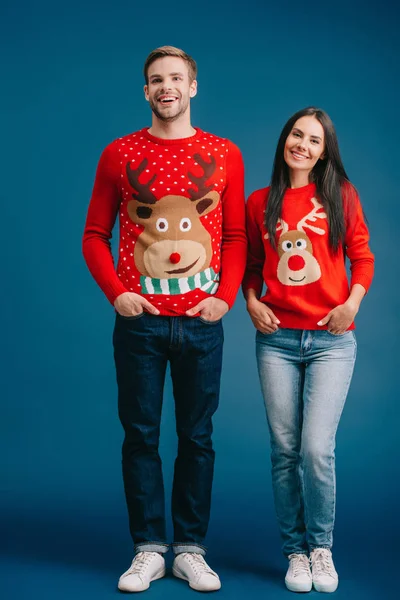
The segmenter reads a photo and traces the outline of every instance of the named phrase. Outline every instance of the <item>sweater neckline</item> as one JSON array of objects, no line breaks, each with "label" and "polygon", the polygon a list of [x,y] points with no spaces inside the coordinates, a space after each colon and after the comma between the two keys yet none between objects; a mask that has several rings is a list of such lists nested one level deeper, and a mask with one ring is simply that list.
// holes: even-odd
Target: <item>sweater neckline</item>
[{"label": "sweater neckline", "polygon": [[144,128],[141,133],[149,140],[154,143],[161,145],[165,145],[169,146],[190,143],[201,137],[203,132],[199,128],[195,128],[196,132],[194,135],[188,137],[182,138],[169,139],[161,138],[156,137],[149,133],[149,128]]},{"label": "sweater neckline", "polygon": [[312,194],[316,191],[316,184],[313,182],[298,188],[287,188],[285,194],[289,197],[301,195],[305,195]]}]

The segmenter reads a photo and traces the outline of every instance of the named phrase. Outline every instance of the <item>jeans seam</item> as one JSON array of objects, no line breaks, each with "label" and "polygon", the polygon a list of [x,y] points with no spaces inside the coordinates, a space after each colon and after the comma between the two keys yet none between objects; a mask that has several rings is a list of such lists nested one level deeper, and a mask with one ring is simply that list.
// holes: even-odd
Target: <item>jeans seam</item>
[{"label": "jeans seam", "polygon": [[[305,531],[307,530],[307,509],[305,501],[305,495],[304,491],[305,485],[304,477],[301,477],[300,472],[300,462],[302,462],[301,450],[301,446],[303,423],[303,416],[301,419],[301,426],[299,432],[300,439],[299,458],[297,469],[297,474],[298,484],[300,503],[300,509],[303,508],[303,513],[302,517]],[[297,392],[299,398],[302,391],[302,382],[304,390],[304,370],[299,375],[297,385]],[[303,393],[302,398],[301,409],[304,413],[304,406]],[[305,540],[305,533],[303,533],[303,544]]]},{"label": "jeans seam", "polygon": [[[336,480],[336,470],[335,465],[334,448],[332,454],[330,458],[330,469],[332,477],[333,483],[333,494],[332,503],[331,522],[332,526],[329,532],[326,532],[327,537],[331,539],[327,542],[326,546],[322,545],[314,546],[323,548],[324,547],[331,548],[332,544],[332,539],[335,521],[336,509],[336,493],[337,489]],[[331,442],[335,442],[337,430],[344,407],[348,393],[352,378],[353,370],[349,375],[346,384],[346,390],[344,394],[343,393],[343,398],[340,412],[339,412],[335,422],[334,433]],[[353,369],[354,371],[355,355],[355,349],[353,352]],[[342,337],[340,336],[333,336],[331,337]]]}]

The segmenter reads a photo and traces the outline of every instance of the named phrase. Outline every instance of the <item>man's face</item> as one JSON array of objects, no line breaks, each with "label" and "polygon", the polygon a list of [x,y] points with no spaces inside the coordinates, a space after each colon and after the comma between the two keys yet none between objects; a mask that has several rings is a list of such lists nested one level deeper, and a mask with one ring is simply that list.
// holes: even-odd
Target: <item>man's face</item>
[{"label": "man's face", "polygon": [[187,64],[182,58],[168,56],[159,58],[151,64],[148,70],[148,85],[144,86],[145,99],[149,101],[152,110],[158,119],[165,122],[170,122],[175,121],[187,112],[190,102],[190,98],[195,96],[197,91],[197,82],[194,80],[190,82]]}]

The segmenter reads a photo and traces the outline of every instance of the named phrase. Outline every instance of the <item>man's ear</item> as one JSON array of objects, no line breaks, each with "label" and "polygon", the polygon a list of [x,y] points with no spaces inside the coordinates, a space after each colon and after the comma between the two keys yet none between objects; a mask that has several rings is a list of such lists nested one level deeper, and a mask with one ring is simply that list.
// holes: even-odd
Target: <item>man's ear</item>
[{"label": "man's ear", "polygon": [[146,84],[144,87],[144,92],[145,98],[148,102],[149,100],[148,87]]},{"label": "man's ear", "polygon": [[192,98],[196,96],[197,92],[197,81],[195,80],[193,80],[190,85],[190,97]]}]

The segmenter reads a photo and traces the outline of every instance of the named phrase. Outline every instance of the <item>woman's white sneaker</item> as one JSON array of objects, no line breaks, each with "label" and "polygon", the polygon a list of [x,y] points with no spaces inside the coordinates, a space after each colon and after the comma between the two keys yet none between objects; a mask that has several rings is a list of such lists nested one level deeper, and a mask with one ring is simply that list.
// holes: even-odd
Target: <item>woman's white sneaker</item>
[{"label": "woman's white sneaker", "polygon": [[338,575],[335,569],[331,552],[328,548],[316,548],[311,552],[310,557],[312,573],[312,578],[314,587],[316,591],[330,593],[336,591],[338,584]]},{"label": "woman's white sneaker", "polygon": [[198,591],[202,591],[207,592],[219,590],[221,587],[221,583],[218,576],[208,565],[204,559],[203,556],[197,553],[179,553],[174,560],[172,570],[174,575],[177,577],[188,581],[190,587]]},{"label": "woman's white sneaker", "polygon": [[148,552],[144,551],[136,554],[129,569],[121,575],[118,584],[118,590],[128,592],[140,592],[148,589],[152,581],[161,578],[165,575],[165,561],[162,555],[157,552]]},{"label": "woman's white sneaker", "polygon": [[289,566],[285,578],[285,585],[290,591],[297,592],[309,592],[312,588],[312,577],[309,560],[306,554],[292,554],[288,556],[289,562]]}]

